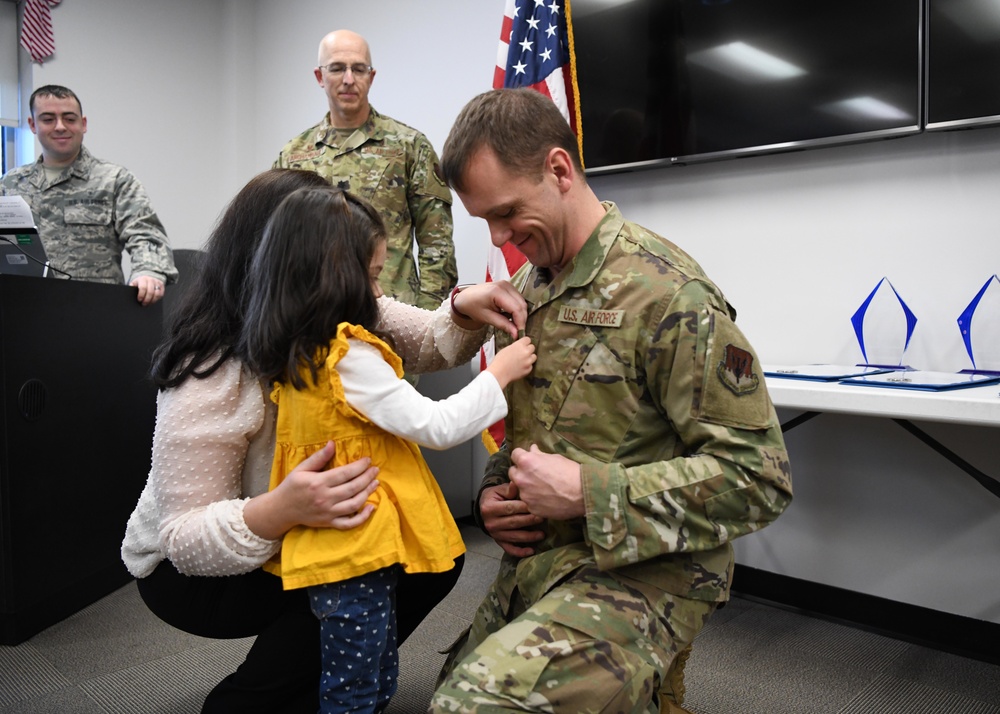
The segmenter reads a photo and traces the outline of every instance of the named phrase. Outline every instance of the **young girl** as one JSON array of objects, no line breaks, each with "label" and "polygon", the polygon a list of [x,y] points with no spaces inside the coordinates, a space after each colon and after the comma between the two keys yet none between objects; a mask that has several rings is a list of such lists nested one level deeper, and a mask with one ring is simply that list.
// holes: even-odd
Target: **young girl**
[{"label": "young girl", "polygon": [[399,662],[395,642],[394,587],[399,572],[440,572],[450,569],[465,549],[456,525],[417,445],[443,449],[468,440],[507,413],[503,389],[512,381],[528,375],[535,360],[534,348],[526,337],[498,353],[488,368],[459,393],[439,403],[422,396],[404,379],[401,361],[389,345],[369,332],[377,318],[378,278],[386,256],[386,232],[380,217],[366,202],[333,187],[298,190],[283,200],[269,220],[250,273],[251,297],[240,346],[254,372],[277,383],[271,397],[278,405],[272,488],[301,460],[335,442],[334,466],[368,454],[379,468],[379,485],[364,508],[374,510],[365,524],[348,531],[298,526],[286,533],[279,556],[264,567],[282,577],[285,589],[308,587],[313,612],[321,622],[322,673],[320,699],[322,712],[382,712],[395,690]]}]

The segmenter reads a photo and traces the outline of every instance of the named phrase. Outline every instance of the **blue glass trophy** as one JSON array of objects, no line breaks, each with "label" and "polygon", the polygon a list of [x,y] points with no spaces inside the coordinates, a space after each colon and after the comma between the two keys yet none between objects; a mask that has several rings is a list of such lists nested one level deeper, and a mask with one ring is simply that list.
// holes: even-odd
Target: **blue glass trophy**
[{"label": "blue glass trophy", "polygon": [[[961,371],[981,374],[1000,374],[1000,278],[994,273],[985,283],[957,320],[964,344],[972,364],[972,369]],[[977,338],[973,339],[973,327]]]},{"label": "blue glass trophy", "polygon": [[909,344],[917,322],[917,318],[887,278],[883,277],[853,315],[851,319],[865,365],[876,367],[892,367],[896,369],[906,368],[902,362],[904,353]]}]

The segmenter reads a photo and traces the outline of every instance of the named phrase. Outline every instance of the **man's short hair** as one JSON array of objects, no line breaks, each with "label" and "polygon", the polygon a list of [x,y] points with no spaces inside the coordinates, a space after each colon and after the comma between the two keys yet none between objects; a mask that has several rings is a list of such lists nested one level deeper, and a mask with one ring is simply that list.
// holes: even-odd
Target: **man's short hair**
[{"label": "man's short hair", "polygon": [[541,175],[545,158],[553,147],[560,147],[568,152],[579,174],[584,175],[576,138],[571,128],[555,104],[548,98],[533,89],[496,89],[481,94],[471,100],[460,112],[444,144],[441,160],[442,176],[449,186],[461,191],[464,171],[472,155],[482,147],[490,148],[502,165],[515,174],[532,177]]},{"label": "man's short hair", "polygon": [[82,117],[82,104],[76,94],[68,88],[60,85],[45,85],[36,89],[31,95],[29,101],[29,105],[31,116],[34,117],[35,113],[35,102],[37,97],[42,96],[50,96],[62,99],[71,98],[76,100]]}]

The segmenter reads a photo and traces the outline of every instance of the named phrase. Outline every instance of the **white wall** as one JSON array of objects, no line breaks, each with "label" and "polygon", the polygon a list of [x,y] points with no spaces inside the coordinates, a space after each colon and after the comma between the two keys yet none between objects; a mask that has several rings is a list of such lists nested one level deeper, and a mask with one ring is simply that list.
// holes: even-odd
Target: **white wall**
[{"label": "white wall", "polygon": [[[269,166],[285,141],[320,119],[327,106],[311,74],[319,39],[329,30],[348,26],[369,38],[378,72],[370,97],[377,109],[424,131],[440,151],[452,120],[467,99],[490,86],[504,0],[374,0],[367,3],[247,0],[66,0],[53,10],[58,55],[34,71],[34,84],[65,83],[80,94],[91,125],[86,142],[98,156],[127,165],[144,181],[176,247],[200,246],[223,205],[250,176]],[[739,322],[766,363],[855,362],[861,357],[848,319],[881,278],[887,276],[919,319],[906,362],[918,368],[951,371],[969,366],[955,320],[985,281],[1000,270],[1000,127],[593,178],[599,196],[618,202],[628,217],[658,231],[696,256],[740,312]],[[982,593],[982,574],[1000,572],[1000,508],[994,498],[889,423],[823,416],[788,436],[798,496],[789,513],[772,528],[745,540],[740,550],[745,563],[1000,623],[999,596]],[[456,205],[456,240],[461,282],[478,281],[483,277],[488,233]],[[941,438],[983,470],[996,470],[996,458],[984,455],[985,430],[948,428]],[[475,468],[458,462],[455,471]]]},{"label": "white wall", "polygon": [[740,312],[739,321],[764,361],[775,363],[833,362],[853,364],[862,358],[849,318],[884,275],[919,319],[904,362],[923,369],[951,371],[971,367],[955,321],[989,277],[1000,269],[1000,127],[972,131],[917,135],[899,139],[621,175],[595,177],[591,182],[601,196],[618,201],[630,218],[656,230],[694,254]]},{"label": "white wall", "polygon": [[58,83],[72,88],[80,98],[89,123],[85,143],[95,156],[129,167],[145,186],[175,248],[201,245],[220,210],[239,185],[232,175],[233,139],[226,97],[230,80],[226,75],[226,3],[178,0],[167,3],[148,0],[69,0],[51,10],[57,51],[54,57],[33,68],[33,87]]}]

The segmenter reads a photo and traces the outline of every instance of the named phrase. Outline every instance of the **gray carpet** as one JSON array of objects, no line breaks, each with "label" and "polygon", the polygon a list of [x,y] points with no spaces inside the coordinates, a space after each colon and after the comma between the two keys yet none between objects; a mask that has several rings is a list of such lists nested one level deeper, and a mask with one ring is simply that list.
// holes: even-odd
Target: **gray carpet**
[{"label": "gray carpet", "polygon": [[[686,707],[697,714],[1000,714],[1000,667],[956,656],[736,597],[714,616],[697,640],[686,670]],[[238,664],[251,641],[214,641],[183,634],[158,621],[143,605],[131,583],[16,647],[0,647],[0,714],[196,714],[207,691]],[[461,528],[470,552],[459,584],[402,647],[400,687],[389,709],[390,714],[416,714],[425,711],[443,656],[436,651],[445,647],[468,623],[497,566],[500,548],[472,527]]]}]

